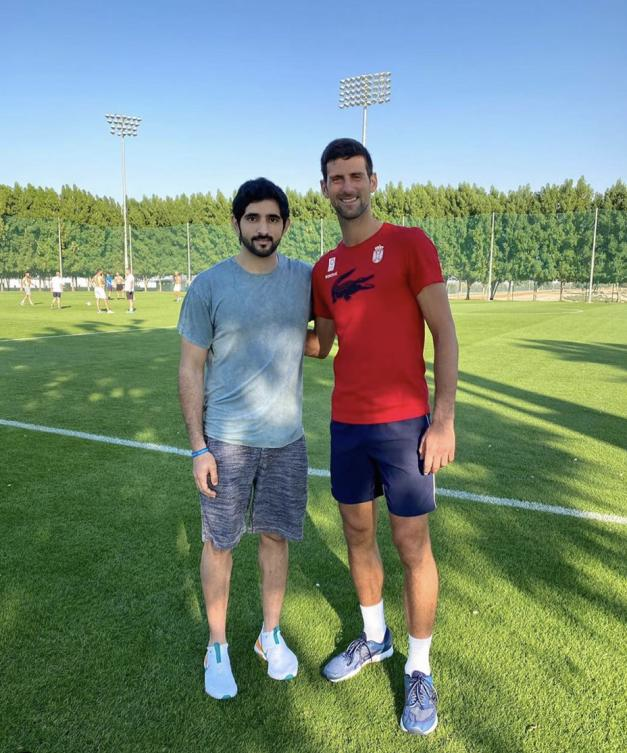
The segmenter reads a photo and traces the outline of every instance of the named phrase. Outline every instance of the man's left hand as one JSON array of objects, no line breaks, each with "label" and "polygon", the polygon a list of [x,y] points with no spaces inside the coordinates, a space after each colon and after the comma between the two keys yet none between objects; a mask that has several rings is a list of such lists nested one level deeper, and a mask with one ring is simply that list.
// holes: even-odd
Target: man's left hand
[{"label": "man's left hand", "polygon": [[455,434],[454,427],[452,422],[434,422],[424,433],[419,446],[419,453],[420,457],[423,461],[423,474],[435,473],[443,467],[453,462],[455,454]]}]

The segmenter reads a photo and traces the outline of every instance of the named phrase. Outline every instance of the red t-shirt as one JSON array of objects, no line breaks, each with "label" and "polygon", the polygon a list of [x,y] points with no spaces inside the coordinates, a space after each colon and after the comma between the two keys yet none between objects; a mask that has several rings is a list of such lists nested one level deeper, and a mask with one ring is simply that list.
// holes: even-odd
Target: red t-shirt
[{"label": "red t-shirt", "polygon": [[428,390],[425,378],[424,347],[424,320],[415,296],[426,286],[443,282],[436,246],[420,228],[408,228],[384,223],[376,234],[356,246],[346,246],[343,242],[320,258],[312,270],[313,306],[315,316],[334,320],[340,348],[334,362],[335,384],[332,400],[332,417],[335,421],[357,424],[390,422],[422,416],[429,412]]}]

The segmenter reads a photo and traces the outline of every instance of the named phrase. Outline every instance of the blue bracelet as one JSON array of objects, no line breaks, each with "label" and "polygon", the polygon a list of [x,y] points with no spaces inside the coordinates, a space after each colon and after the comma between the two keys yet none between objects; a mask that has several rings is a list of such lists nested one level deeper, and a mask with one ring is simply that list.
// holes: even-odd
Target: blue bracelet
[{"label": "blue bracelet", "polygon": [[206,453],[209,453],[209,449],[207,447],[194,451],[191,452],[191,458],[195,458]]}]

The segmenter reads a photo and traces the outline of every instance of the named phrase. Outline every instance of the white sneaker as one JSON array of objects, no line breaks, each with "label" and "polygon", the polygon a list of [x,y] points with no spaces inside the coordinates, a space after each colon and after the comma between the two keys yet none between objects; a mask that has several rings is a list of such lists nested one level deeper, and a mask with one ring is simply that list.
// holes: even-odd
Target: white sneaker
[{"label": "white sneaker", "polygon": [[298,660],[296,656],[287,645],[284,640],[279,627],[278,626],[273,629],[269,642],[265,643],[262,638],[262,633],[260,633],[254,647],[255,652],[265,660],[268,664],[268,674],[272,679],[279,680],[290,680],[296,677],[298,670]]},{"label": "white sneaker", "polygon": [[212,697],[219,700],[229,699],[234,698],[237,694],[238,689],[232,673],[227,644],[222,645],[217,643],[208,646],[204,661],[205,673],[204,672],[205,692]]}]

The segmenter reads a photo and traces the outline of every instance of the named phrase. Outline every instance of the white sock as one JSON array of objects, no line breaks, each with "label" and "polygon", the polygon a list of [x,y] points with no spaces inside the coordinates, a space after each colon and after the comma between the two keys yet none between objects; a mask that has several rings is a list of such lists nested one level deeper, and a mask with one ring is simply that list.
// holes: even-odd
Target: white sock
[{"label": "white sock", "polygon": [[263,624],[261,634],[261,641],[262,647],[265,651],[268,646],[275,645],[274,636],[274,629],[270,631],[264,631],[265,626]]},{"label": "white sock", "polygon": [[431,675],[431,670],[429,656],[432,639],[432,636],[422,639],[413,637],[409,635],[409,642],[408,657],[405,666],[405,674],[410,675],[415,671],[419,671],[426,675]]},{"label": "white sock", "polygon": [[366,640],[371,640],[380,643],[383,641],[386,630],[386,625],[384,613],[384,608],[383,599],[377,604],[367,607],[360,605],[364,626],[364,632],[366,636]]}]

